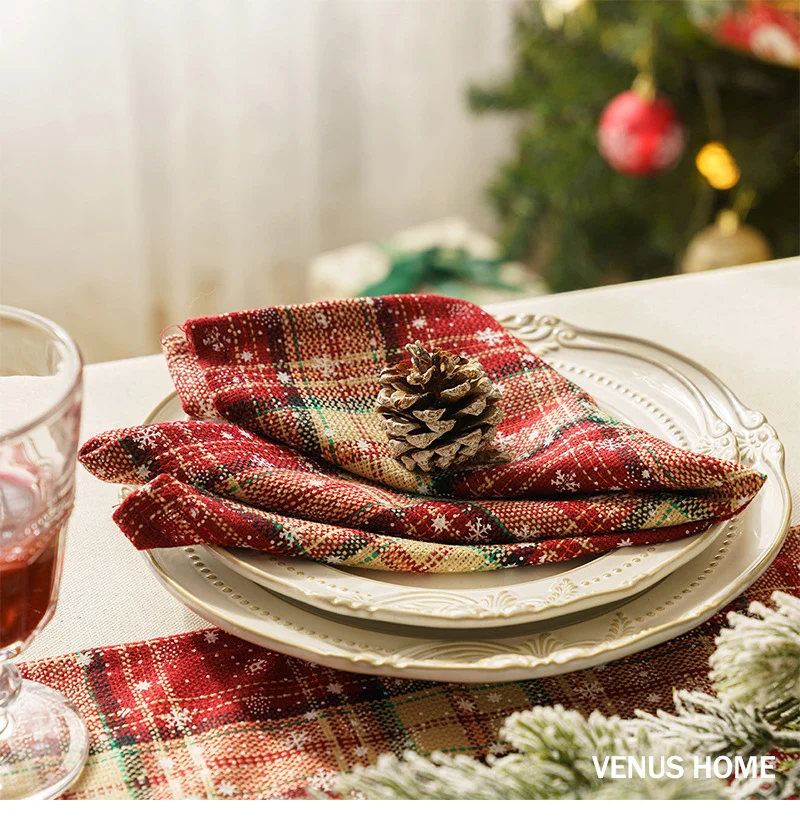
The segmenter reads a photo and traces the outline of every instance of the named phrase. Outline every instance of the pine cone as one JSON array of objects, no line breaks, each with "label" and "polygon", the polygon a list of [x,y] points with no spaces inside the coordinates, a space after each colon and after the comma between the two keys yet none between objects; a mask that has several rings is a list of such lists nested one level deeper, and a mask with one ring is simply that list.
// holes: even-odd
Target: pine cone
[{"label": "pine cone", "polygon": [[500,391],[486,375],[480,363],[475,359],[455,355],[441,349],[435,349],[430,353],[418,342],[406,346],[412,358],[380,372],[381,388],[376,404],[376,411],[383,416],[392,454],[410,470],[447,470],[468,460],[490,445],[503,415],[501,407],[497,404],[501,396]]}]

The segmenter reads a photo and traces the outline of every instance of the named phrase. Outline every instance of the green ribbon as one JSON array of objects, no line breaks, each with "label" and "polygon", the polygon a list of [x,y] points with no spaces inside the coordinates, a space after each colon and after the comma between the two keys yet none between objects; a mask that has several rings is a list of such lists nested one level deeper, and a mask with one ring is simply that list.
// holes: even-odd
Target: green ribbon
[{"label": "green ribbon", "polygon": [[392,261],[391,268],[384,278],[370,285],[362,291],[361,296],[376,296],[411,293],[423,286],[435,288],[444,295],[459,296],[458,289],[463,290],[463,281],[479,286],[494,288],[519,293],[522,289],[505,281],[500,276],[500,269],[505,259],[486,259],[473,257],[463,248],[433,247],[422,251],[411,252],[387,249]]}]

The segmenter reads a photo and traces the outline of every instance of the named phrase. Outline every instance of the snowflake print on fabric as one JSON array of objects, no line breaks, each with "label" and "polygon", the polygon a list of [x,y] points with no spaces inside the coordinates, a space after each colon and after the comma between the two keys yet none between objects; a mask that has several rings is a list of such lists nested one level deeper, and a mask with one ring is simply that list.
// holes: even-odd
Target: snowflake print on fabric
[{"label": "snowflake print on fabric", "polygon": [[513,531],[513,534],[516,540],[520,542],[530,542],[538,540],[543,535],[537,528],[532,525],[526,523]]},{"label": "snowflake print on fabric", "polygon": [[220,352],[224,350],[225,346],[230,344],[231,340],[229,336],[223,336],[220,332],[219,328],[215,326],[216,327],[211,328],[203,338],[202,343],[204,346],[209,347],[216,352]]},{"label": "snowflake print on fabric", "polygon": [[237,792],[236,786],[227,781],[223,781],[217,785],[217,791],[220,796],[227,797],[233,797]]},{"label": "snowflake print on fabric", "polygon": [[248,672],[252,673],[256,673],[262,671],[266,666],[266,661],[263,659],[257,659],[248,665],[247,668]]},{"label": "snowflake print on fabric", "polygon": [[332,792],[339,774],[331,769],[319,772],[310,778],[308,782],[311,787],[323,792]]},{"label": "snowflake print on fabric", "polygon": [[491,528],[489,524],[485,523],[478,519],[475,519],[467,524],[468,533],[467,538],[471,541],[476,542],[485,541],[488,537]]},{"label": "snowflake print on fabric", "polygon": [[620,548],[629,547],[633,545],[633,541],[629,538],[625,538],[618,541],[617,547]]},{"label": "snowflake print on fabric", "polygon": [[368,441],[362,439],[357,442],[356,446],[359,450],[364,452],[369,451],[370,445]]},{"label": "snowflake print on fabric", "polygon": [[504,333],[492,330],[488,328],[477,333],[476,338],[480,341],[492,347],[493,347],[501,343],[505,337]]},{"label": "snowflake print on fabric", "polygon": [[254,355],[251,351],[246,350],[241,352],[240,357],[243,362],[248,362],[253,361]]},{"label": "snowflake print on fabric", "polygon": [[133,689],[139,692],[143,692],[148,690],[152,687],[152,683],[150,681],[142,680],[133,685]]},{"label": "snowflake print on fabric", "polygon": [[507,753],[508,747],[505,743],[499,742],[495,742],[490,745],[487,752],[493,756],[502,756]]},{"label": "snowflake print on fabric", "polygon": [[507,434],[499,431],[495,434],[494,445],[499,451],[506,451],[513,444],[516,439],[516,434]]},{"label": "snowflake print on fabric", "polygon": [[284,737],[284,741],[287,747],[292,750],[302,750],[309,739],[310,734],[307,731],[295,730]]},{"label": "snowflake print on fabric", "polygon": [[205,642],[213,644],[218,641],[218,632],[215,630],[208,630],[203,633],[203,635]]},{"label": "snowflake print on fabric", "polygon": [[158,443],[161,437],[158,426],[154,424],[150,424],[142,427],[137,437],[142,445],[149,448],[157,446]]},{"label": "snowflake print on fabric", "polygon": [[337,682],[334,682],[327,685],[326,690],[330,693],[334,695],[341,695],[343,692],[343,686]]},{"label": "snowflake print on fabric", "polygon": [[141,465],[136,468],[136,473],[139,478],[143,480],[148,480],[151,474],[149,469],[146,465]]},{"label": "snowflake print on fabric", "polygon": [[427,324],[427,321],[425,317],[418,317],[412,321],[412,327],[418,329],[425,328]]},{"label": "snowflake print on fabric", "polygon": [[433,518],[432,526],[436,533],[440,533],[445,530],[449,529],[449,523],[447,519],[444,515],[438,514]]},{"label": "snowflake print on fabric", "polygon": [[285,371],[279,371],[277,374],[277,378],[281,384],[286,385],[291,384],[292,380],[291,374]]},{"label": "snowflake print on fabric", "polygon": [[93,662],[93,657],[90,653],[84,652],[80,652],[76,654],[76,661],[80,666],[85,667],[89,666]]},{"label": "snowflake print on fabric", "polygon": [[560,490],[564,490],[572,492],[577,492],[581,486],[573,473],[565,473],[560,470],[555,472],[555,477],[551,482],[551,484]]},{"label": "snowflake print on fabric", "polygon": [[325,378],[331,378],[335,376],[338,367],[340,362],[328,356],[314,358],[311,364],[312,368],[319,371]]},{"label": "snowflake print on fabric", "polygon": [[476,709],[476,705],[470,700],[465,697],[461,697],[457,702],[458,707],[467,712],[474,712]]},{"label": "snowflake print on fabric", "polygon": [[191,720],[193,712],[185,708],[180,708],[173,706],[168,714],[164,714],[162,718],[166,719],[168,726],[179,731],[187,731],[193,724]]}]

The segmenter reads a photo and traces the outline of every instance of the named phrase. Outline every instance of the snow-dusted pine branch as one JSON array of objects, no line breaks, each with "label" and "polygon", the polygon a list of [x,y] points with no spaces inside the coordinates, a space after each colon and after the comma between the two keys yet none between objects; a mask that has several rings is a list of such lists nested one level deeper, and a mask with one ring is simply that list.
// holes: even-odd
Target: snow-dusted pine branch
[{"label": "snow-dusted pine branch", "polygon": [[800,599],[781,592],[775,592],[772,597],[775,610],[755,601],[749,606],[749,615],[730,613],[728,617],[730,628],[722,630],[716,641],[717,649],[710,659],[711,670],[710,676],[721,698],[739,704],[745,704],[758,708],[775,723],[782,726],[800,722]]}]

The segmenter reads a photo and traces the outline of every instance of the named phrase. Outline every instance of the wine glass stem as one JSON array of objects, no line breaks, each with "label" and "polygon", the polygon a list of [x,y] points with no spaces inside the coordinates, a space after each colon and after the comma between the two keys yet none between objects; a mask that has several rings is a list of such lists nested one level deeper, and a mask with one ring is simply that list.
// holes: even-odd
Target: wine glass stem
[{"label": "wine glass stem", "polygon": [[0,739],[6,730],[9,723],[8,710],[17,696],[22,685],[22,678],[18,670],[14,664],[7,661],[0,664]]}]

